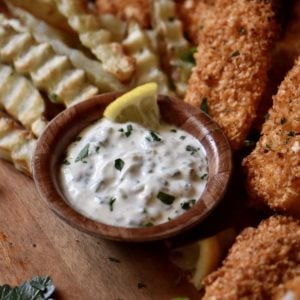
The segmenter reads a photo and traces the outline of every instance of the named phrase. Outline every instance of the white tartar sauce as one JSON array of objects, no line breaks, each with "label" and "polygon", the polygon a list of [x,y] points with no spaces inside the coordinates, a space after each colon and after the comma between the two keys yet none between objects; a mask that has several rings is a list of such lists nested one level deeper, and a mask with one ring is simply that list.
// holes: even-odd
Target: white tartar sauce
[{"label": "white tartar sauce", "polygon": [[204,148],[198,140],[190,134],[180,129],[167,125],[163,125],[155,132],[135,123],[115,123],[107,119],[103,118],[82,131],[72,144],[67,149],[66,156],[61,166],[60,173],[61,185],[65,196],[72,207],[84,216],[100,222],[112,225],[126,227],[137,227],[150,226],[170,221],[185,212],[194,205],[204,191],[208,176],[208,165]]}]

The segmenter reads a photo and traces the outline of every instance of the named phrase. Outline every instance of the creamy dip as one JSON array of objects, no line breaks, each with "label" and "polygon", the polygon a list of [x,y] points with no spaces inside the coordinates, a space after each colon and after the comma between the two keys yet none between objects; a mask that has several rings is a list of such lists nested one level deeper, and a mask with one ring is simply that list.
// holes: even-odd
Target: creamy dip
[{"label": "creamy dip", "polygon": [[208,166],[204,148],[198,140],[188,133],[180,129],[167,125],[163,125],[155,132],[135,123],[116,123],[104,118],[83,130],[80,134],[68,148],[65,159],[60,169],[61,185],[64,193],[71,206],[81,214],[92,219],[108,224],[127,227],[134,227],[149,226],[166,222],[185,212],[194,205],[201,195],[206,185],[208,176]]}]

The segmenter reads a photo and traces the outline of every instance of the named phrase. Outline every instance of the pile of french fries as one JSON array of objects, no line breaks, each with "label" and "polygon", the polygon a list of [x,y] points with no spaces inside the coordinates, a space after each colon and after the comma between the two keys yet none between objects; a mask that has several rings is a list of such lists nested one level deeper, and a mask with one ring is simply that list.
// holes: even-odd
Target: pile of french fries
[{"label": "pile of french fries", "polygon": [[[17,168],[31,175],[31,159],[36,141],[50,120],[48,109],[53,106],[68,107],[102,93],[112,91],[124,91],[150,81],[158,83],[160,93],[184,97],[194,61],[185,59],[194,48],[184,37],[181,21],[176,16],[175,2],[171,0],[155,1],[152,8],[152,27],[146,30],[133,19],[126,22],[110,14],[99,14],[94,6],[86,0],[4,0],[0,7],[0,110],[0,157],[13,162]],[[21,151],[22,156],[16,156]]]}]

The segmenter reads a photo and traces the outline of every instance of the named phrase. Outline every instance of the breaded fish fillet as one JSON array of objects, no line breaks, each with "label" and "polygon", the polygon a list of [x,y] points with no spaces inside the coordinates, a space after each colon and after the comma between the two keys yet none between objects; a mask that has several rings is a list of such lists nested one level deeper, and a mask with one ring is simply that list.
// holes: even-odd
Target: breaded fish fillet
[{"label": "breaded fish fillet", "polygon": [[207,10],[207,15],[202,10],[202,29],[199,33],[199,44],[196,56],[196,66],[191,76],[185,101],[199,108],[205,106],[211,116],[221,127],[227,135],[234,150],[241,148],[256,115],[256,110],[265,89],[272,49],[277,36],[278,28],[272,5],[269,1],[251,0],[216,0],[214,7]]},{"label": "breaded fish fillet", "polygon": [[202,27],[202,20],[205,15],[207,16],[209,8],[213,7],[215,0],[180,0],[176,2],[177,12],[184,26],[183,27],[188,36],[192,43],[198,44],[198,35]]},{"label": "breaded fish fillet", "polygon": [[255,201],[269,205],[273,209],[283,211],[300,216],[300,56],[295,65],[281,84],[277,94],[273,99],[273,106],[269,112],[269,117],[263,126],[262,135],[254,150],[243,162],[247,175],[247,185],[250,196]]},{"label": "breaded fish fillet", "polygon": [[289,217],[279,216],[273,216],[266,220],[262,221],[258,228],[246,228],[237,238],[220,268],[206,278],[204,282],[205,288],[205,294],[203,299],[219,300],[249,299],[258,300],[271,299],[276,291],[278,286],[285,283],[291,279],[300,275],[300,222]]},{"label": "breaded fish fillet", "polygon": [[110,1],[104,0],[97,0],[96,5],[97,3],[97,8],[100,14],[106,13],[110,13],[119,17],[125,20],[133,19],[139,23],[144,29],[150,27],[150,6],[151,0],[108,0]]}]

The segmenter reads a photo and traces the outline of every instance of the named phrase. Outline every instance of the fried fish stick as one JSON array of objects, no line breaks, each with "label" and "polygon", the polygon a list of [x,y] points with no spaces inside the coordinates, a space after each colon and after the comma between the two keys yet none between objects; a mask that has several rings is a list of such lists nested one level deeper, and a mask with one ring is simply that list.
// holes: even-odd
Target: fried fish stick
[{"label": "fried fish stick", "polygon": [[202,12],[203,17],[202,21],[203,27],[199,33],[199,45],[196,55],[196,65],[191,76],[185,101],[194,106],[205,109],[226,133],[232,146],[236,150],[242,147],[256,114],[256,110],[265,89],[273,44],[276,38],[278,29],[274,11],[270,2],[257,0],[250,1],[246,0],[216,0],[214,7],[207,10],[207,16]]},{"label": "fried fish stick", "polygon": [[255,202],[266,204],[273,209],[300,216],[300,113],[300,56],[295,65],[290,71],[280,86],[277,94],[273,99],[273,106],[269,111],[269,115],[268,119],[263,126],[262,135],[254,150],[243,162],[247,175],[247,185],[250,196]]},{"label": "fried fish stick", "polygon": [[32,157],[36,144],[36,140],[32,134],[27,130],[26,130],[17,122],[6,114],[0,110],[0,158],[7,160],[13,163],[16,168],[21,171],[30,176],[32,175],[31,162]]},{"label": "fried fish stick", "polygon": [[279,216],[274,216],[262,222],[257,228],[246,228],[237,238],[220,268],[209,276],[204,280],[205,292],[203,299],[208,300],[222,300],[255,299],[257,300],[272,299],[279,285],[284,284],[293,278],[300,275],[300,271],[299,267],[300,263],[300,222],[289,217]]},{"label": "fried fish stick", "polygon": [[111,1],[103,0],[97,0],[96,4],[99,12],[101,14],[109,13],[114,15],[125,20],[129,20],[134,19],[142,28],[146,28],[150,27],[150,4],[151,0],[109,0]]}]

